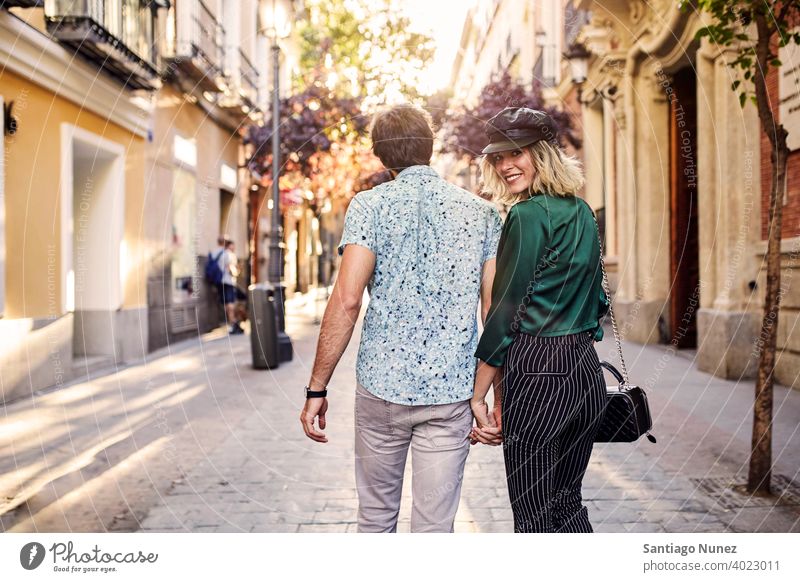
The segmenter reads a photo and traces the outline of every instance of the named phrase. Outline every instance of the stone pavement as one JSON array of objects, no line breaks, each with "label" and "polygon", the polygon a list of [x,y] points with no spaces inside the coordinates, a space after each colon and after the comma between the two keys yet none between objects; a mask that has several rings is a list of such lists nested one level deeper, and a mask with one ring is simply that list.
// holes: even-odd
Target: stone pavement
[{"label": "stone pavement", "polygon": [[[297,420],[316,342],[316,320],[324,306],[306,295],[289,302],[287,327],[295,345],[295,360],[272,371],[257,371],[250,368],[249,337],[217,333],[152,354],[146,363],[7,405],[0,417],[0,529],[7,531],[171,531],[354,532],[357,504],[353,476],[353,388],[357,333],[332,380],[326,445],[306,440]],[[732,383],[695,371],[690,354],[672,353],[663,346],[625,345],[632,377],[649,389],[658,443],[597,445],[584,482],[584,496],[596,531],[611,532],[800,531],[800,495],[796,489],[800,459],[800,392],[777,387],[774,448],[776,482],[783,494],[780,500],[750,498],[736,491],[746,475],[753,382]],[[479,446],[471,448],[455,530],[463,532],[512,532],[501,449]],[[404,495],[399,531],[409,530],[410,498]],[[602,358],[612,354],[612,341],[597,344]]]}]

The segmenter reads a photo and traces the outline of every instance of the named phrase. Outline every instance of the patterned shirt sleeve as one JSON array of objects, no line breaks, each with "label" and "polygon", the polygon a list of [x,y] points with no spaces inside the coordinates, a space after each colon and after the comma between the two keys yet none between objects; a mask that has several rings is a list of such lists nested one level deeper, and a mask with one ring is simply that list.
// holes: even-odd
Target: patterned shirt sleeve
[{"label": "patterned shirt sleeve", "polygon": [[503,224],[497,209],[492,207],[489,212],[489,216],[487,222],[487,230],[485,240],[483,262],[496,258],[499,240],[503,229]]},{"label": "patterned shirt sleeve", "polygon": [[377,255],[377,246],[376,227],[372,210],[364,203],[362,196],[355,196],[351,202],[346,213],[344,228],[341,241],[338,247],[339,255],[343,254],[345,246],[349,244],[354,244],[365,247]]}]

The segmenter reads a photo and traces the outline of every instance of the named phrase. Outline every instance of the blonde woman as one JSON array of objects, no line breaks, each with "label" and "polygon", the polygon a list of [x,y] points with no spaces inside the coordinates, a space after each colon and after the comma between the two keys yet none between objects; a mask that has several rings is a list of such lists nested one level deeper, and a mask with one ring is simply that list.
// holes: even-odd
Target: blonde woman
[{"label": "blonde woman", "polygon": [[[608,301],[602,290],[598,233],[591,207],[575,195],[584,183],[580,165],[557,146],[557,130],[552,118],[543,112],[525,108],[506,108],[487,123],[489,141],[480,164],[485,189],[501,202],[511,206],[499,242],[491,306],[476,354],[479,362],[471,405],[478,425],[472,432],[473,440],[495,445],[502,438],[508,485],[516,532],[592,532],[587,511],[582,504],[581,485],[604,409],[605,385],[593,342],[603,338],[599,320],[607,311]],[[496,377],[496,414],[490,415],[484,398]]]}]

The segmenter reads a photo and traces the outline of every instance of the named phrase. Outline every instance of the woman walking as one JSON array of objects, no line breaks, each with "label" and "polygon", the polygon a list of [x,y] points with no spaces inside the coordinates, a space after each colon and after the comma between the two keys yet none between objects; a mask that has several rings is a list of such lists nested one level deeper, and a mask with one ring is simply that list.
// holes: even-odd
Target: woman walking
[{"label": "woman walking", "polygon": [[491,444],[497,443],[497,431],[484,399],[494,380],[497,400],[501,393],[502,443],[515,532],[592,532],[586,508],[582,505],[581,486],[605,403],[605,384],[593,342],[603,338],[599,320],[607,311],[608,301],[602,289],[598,229],[589,205],[575,195],[584,182],[579,163],[559,149],[555,123],[546,113],[526,108],[506,108],[486,124],[490,143],[483,151],[481,170],[485,189],[501,202],[511,205],[499,243],[491,306],[475,356],[479,359],[472,406],[477,423],[472,439]]}]

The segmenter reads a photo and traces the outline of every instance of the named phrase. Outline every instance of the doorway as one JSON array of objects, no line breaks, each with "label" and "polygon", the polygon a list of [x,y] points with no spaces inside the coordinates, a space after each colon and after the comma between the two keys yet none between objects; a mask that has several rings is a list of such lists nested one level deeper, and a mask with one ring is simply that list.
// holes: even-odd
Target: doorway
[{"label": "doorway", "polygon": [[62,127],[62,168],[61,183],[62,303],[64,311],[73,313],[73,358],[88,364],[92,359],[113,360],[118,342],[114,336],[114,319],[116,311],[122,307],[122,285],[121,254],[123,250],[124,210],[125,191],[124,184],[124,149],[122,145],[65,123]]},{"label": "doorway", "polygon": [[677,348],[686,349],[696,348],[697,332],[696,318],[700,300],[699,273],[697,185],[697,85],[695,72],[690,66],[677,72],[673,77],[673,93],[669,101],[670,185],[670,274],[671,286],[669,320],[669,342]]}]

